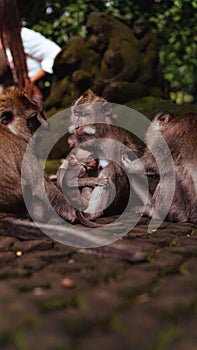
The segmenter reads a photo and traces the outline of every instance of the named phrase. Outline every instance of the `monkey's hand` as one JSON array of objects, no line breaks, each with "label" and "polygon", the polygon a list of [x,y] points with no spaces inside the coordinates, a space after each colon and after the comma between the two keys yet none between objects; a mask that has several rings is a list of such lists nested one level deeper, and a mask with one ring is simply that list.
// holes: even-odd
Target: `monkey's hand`
[{"label": "monkey's hand", "polygon": [[131,162],[127,155],[128,154],[123,154],[121,160],[123,165],[127,170],[131,164]]},{"label": "monkey's hand", "polygon": [[124,167],[128,172],[130,174],[136,174],[144,172],[144,168],[140,160],[139,159],[133,160],[133,161],[128,158],[127,154],[123,154],[121,160]]},{"label": "monkey's hand", "polygon": [[67,210],[66,217],[71,223],[75,222],[76,218],[76,212],[75,208],[71,207],[70,208],[68,212]]},{"label": "monkey's hand", "polygon": [[137,206],[133,208],[132,209],[132,210],[136,215],[143,216],[141,215],[151,217],[151,208],[152,208],[150,204],[146,204],[148,205]]},{"label": "monkey's hand", "polygon": [[101,176],[103,177],[99,177],[95,179],[95,185],[102,186],[103,186],[103,187],[107,185],[108,181],[108,178],[105,176]]}]

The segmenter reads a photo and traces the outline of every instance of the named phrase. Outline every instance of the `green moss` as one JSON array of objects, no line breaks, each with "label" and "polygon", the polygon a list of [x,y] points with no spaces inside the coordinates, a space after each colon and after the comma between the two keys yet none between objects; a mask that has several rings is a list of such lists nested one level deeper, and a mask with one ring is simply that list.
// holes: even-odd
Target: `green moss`
[{"label": "green moss", "polygon": [[179,269],[179,273],[184,276],[186,276],[190,273],[188,267],[188,262],[184,262],[180,265]]},{"label": "green moss", "polygon": [[167,111],[171,113],[177,114],[182,113],[185,111],[192,110],[197,111],[197,104],[188,104],[178,105],[169,101],[169,100],[164,99],[152,96],[146,96],[148,97],[143,97],[139,99],[135,99],[127,103],[126,102],[126,106],[130,107],[143,114],[149,118],[152,119],[154,115],[160,111]]},{"label": "green moss", "polygon": [[168,244],[170,247],[173,246],[178,246],[179,244],[179,237],[176,236],[172,238],[168,243]]},{"label": "green moss", "polygon": [[41,312],[47,312],[64,308],[65,307],[68,305],[68,300],[65,299],[67,298],[62,298],[58,297],[60,298],[54,298],[46,299],[41,302],[39,306]]},{"label": "green moss", "polygon": [[172,344],[177,337],[179,333],[179,328],[176,326],[172,324],[170,325],[169,325],[161,331],[157,337],[157,338],[154,345],[149,348],[149,350],[168,350],[170,345]]},{"label": "green moss", "polygon": [[80,303],[80,300],[76,295],[69,298],[67,296],[63,297],[59,297],[49,298],[42,301],[41,302],[39,306],[40,311],[43,312],[50,312],[56,310],[62,309],[68,307],[79,307]]},{"label": "green moss", "polygon": [[55,174],[60,165],[60,161],[58,160],[54,160],[55,159],[51,160],[47,160],[45,165],[45,169],[46,171],[49,175],[51,174]]}]

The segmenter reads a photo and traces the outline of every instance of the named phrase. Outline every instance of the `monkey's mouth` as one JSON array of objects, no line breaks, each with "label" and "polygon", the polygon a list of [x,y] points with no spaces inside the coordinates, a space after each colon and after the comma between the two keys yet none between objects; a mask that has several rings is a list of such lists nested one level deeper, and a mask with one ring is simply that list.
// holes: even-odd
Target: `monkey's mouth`
[{"label": "monkey's mouth", "polygon": [[74,131],[75,129],[75,134],[77,134],[79,136],[83,134],[84,132],[84,127],[78,126],[80,127],[75,127]]},{"label": "monkey's mouth", "polygon": [[94,128],[90,126],[84,125],[86,126],[81,126],[75,127],[75,133],[79,136],[83,135],[84,133],[88,135],[94,135],[95,133],[95,128]]}]

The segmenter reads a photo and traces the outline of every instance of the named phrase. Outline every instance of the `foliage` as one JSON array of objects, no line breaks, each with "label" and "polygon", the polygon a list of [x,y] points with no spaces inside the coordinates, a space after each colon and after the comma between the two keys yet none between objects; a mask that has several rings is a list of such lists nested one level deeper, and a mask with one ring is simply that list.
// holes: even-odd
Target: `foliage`
[{"label": "foliage", "polygon": [[27,23],[27,25],[49,37],[63,47],[66,43],[70,36],[78,34],[85,36],[85,25],[88,14],[93,11],[103,11],[131,26],[135,18],[142,16],[149,19],[151,29],[157,33],[160,47],[160,60],[162,71],[168,87],[169,97],[178,103],[195,101],[197,100],[196,93],[197,88],[196,77],[197,55],[197,0],[97,0],[93,2],[91,0],[77,0],[74,2],[70,0],[63,0],[49,1],[43,0],[31,1],[18,0],[21,8],[21,11]]},{"label": "foliage", "polygon": [[178,103],[187,102],[192,102],[193,100],[197,100],[196,96],[197,84],[196,80],[197,54],[197,0],[189,1],[191,0],[171,0],[171,6],[163,7],[161,12],[157,11],[157,16],[150,16],[150,23],[154,24],[160,39],[160,45],[161,49],[160,54],[160,60],[164,76],[169,86],[169,91],[171,99],[174,100]]}]

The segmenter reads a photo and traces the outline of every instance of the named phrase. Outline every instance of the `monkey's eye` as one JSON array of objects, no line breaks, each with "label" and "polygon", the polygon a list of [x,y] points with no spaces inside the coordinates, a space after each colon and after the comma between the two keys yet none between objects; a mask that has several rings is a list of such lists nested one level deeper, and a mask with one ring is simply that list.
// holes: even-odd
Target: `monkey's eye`
[{"label": "monkey's eye", "polygon": [[4,125],[8,125],[13,119],[13,115],[12,111],[3,111],[1,115],[0,116],[0,124]]},{"label": "monkey's eye", "polygon": [[37,118],[37,113],[33,113],[30,117],[31,118]]},{"label": "monkey's eye", "polygon": [[86,111],[76,111],[74,112],[75,116],[83,117],[88,116],[88,112]]},{"label": "monkey's eye", "polygon": [[83,111],[85,112],[81,111],[81,116],[83,116],[84,117],[89,115],[89,113],[85,111]]}]

